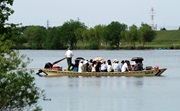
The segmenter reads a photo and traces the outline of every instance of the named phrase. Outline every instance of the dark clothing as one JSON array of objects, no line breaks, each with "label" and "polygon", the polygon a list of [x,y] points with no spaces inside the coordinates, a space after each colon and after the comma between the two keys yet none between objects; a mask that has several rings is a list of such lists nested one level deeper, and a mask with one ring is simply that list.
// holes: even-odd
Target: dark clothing
[{"label": "dark clothing", "polygon": [[44,68],[52,68],[54,66],[49,62],[45,64]]},{"label": "dark clothing", "polygon": [[75,59],[75,64],[71,64],[72,67],[73,65],[73,69],[71,69],[75,72],[79,72],[78,71],[79,59],[78,61],[76,60]]},{"label": "dark clothing", "polygon": [[95,67],[96,71],[96,72],[100,72],[100,67],[98,66]]},{"label": "dark clothing", "polygon": [[72,64],[72,58],[67,58],[68,68],[69,71]]},{"label": "dark clothing", "polygon": [[106,70],[101,70],[101,72],[107,72],[107,68]]},{"label": "dark clothing", "polygon": [[83,64],[82,67],[82,72],[88,72],[88,68],[89,64],[87,63],[85,64]]},{"label": "dark clothing", "polygon": [[[44,67],[45,69],[49,69],[53,68],[53,63],[52,65],[49,61],[48,63],[46,63]],[[44,71],[40,70],[42,69],[38,70],[39,71],[35,74],[39,74],[38,75],[42,72]]]},{"label": "dark clothing", "polygon": [[101,62],[98,61],[96,67],[95,68],[96,72],[100,72],[101,70],[100,71],[101,66]]},{"label": "dark clothing", "polygon": [[134,67],[134,71],[139,71],[143,70],[142,64],[138,63],[136,63]]}]

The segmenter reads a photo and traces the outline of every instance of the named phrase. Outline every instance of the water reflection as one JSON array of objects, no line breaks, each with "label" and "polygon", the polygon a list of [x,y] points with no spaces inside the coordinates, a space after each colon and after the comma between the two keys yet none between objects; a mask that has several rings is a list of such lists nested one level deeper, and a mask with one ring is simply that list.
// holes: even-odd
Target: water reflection
[{"label": "water reflection", "polygon": [[[100,109],[106,111],[112,110],[110,111],[116,111],[122,109],[122,110],[126,110],[126,106],[132,103],[128,101],[131,100],[135,102],[140,102],[137,104],[142,104],[142,100],[137,100],[137,95],[135,94],[139,94],[138,90],[134,90],[138,87],[144,86],[143,85],[143,76],[142,78],[128,77],[98,77],[100,78],[92,77],[76,77],[72,78],[63,78],[68,80],[67,81],[68,88],[66,92],[65,91],[66,99],[64,99],[64,102],[66,102],[66,109],[64,105],[64,108],[69,111],[75,110],[74,111],[78,110],[79,111],[97,111],[95,110]],[[127,89],[132,90],[134,91],[127,91]],[[93,107],[89,107],[90,104]],[[128,96],[126,95],[129,94]]]},{"label": "water reflection", "polygon": [[71,77],[67,79],[68,81],[67,85],[68,83],[69,88],[83,88],[89,86],[95,87],[98,88],[111,88],[115,89],[120,86],[124,87],[131,86],[131,85],[134,86],[134,85],[138,87],[144,86],[143,85],[143,77]]},{"label": "water reflection", "polygon": [[[98,77],[100,78],[92,77],[75,77],[71,78],[67,77],[63,77],[59,78],[45,78],[45,89],[49,89],[46,91],[50,94],[49,96],[51,97],[53,104],[54,103],[54,107],[58,107],[58,109],[70,111],[75,110],[82,111],[86,110],[87,111],[92,111],[92,110],[96,111],[97,109],[107,111],[111,110],[112,111],[116,111],[120,109],[125,110],[126,110],[128,104],[132,104],[132,103],[128,101],[130,100],[139,104],[142,104],[142,101],[136,98],[139,93],[139,88],[142,88],[143,84],[143,77],[139,78],[133,77]],[[53,102],[57,101],[57,97],[59,98],[57,103]],[[89,107],[90,104],[93,107]]]},{"label": "water reflection", "polygon": [[[150,101],[155,101],[152,99],[160,98],[158,97],[163,98],[163,97],[159,95],[159,91],[157,93],[156,87],[162,87],[168,83],[163,84],[159,81],[165,79],[162,77],[97,77],[61,77],[53,77],[51,78],[38,78],[43,83],[40,85],[44,85],[44,90],[45,88],[48,95],[47,96],[53,101],[47,102],[49,103],[45,102],[50,106],[44,111],[59,109],[57,110],[76,111],[98,111],[96,110],[105,111],[110,111],[108,110],[115,111],[121,110],[136,111],[143,111],[147,108],[149,107],[148,104],[152,104],[153,105]],[[160,89],[158,90],[163,91],[165,89]]]}]

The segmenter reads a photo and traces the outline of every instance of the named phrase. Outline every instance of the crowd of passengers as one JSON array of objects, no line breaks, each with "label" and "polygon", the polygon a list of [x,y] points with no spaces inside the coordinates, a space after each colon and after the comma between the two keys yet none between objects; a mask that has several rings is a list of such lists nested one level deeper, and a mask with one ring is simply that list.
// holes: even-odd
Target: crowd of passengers
[{"label": "crowd of passengers", "polygon": [[114,61],[112,63],[111,60],[103,61],[94,61],[91,59],[90,61],[86,60],[75,60],[75,64],[72,64],[72,67],[70,69],[75,72],[123,72],[134,71],[138,71],[143,70],[143,66],[142,61],[135,61],[135,64],[130,64],[130,61],[128,60],[122,60],[120,64],[117,59],[112,60]]}]

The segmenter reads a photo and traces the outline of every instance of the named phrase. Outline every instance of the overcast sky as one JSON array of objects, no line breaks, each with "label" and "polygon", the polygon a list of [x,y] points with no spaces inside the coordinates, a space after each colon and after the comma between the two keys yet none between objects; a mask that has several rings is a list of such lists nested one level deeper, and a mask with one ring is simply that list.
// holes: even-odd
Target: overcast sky
[{"label": "overcast sky", "polygon": [[93,27],[96,25],[102,24],[106,25],[114,21],[118,21],[118,22],[126,24],[130,26],[134,24],[138,26],[142,23],[152,24],[151,15],[151,8],[154,8],[154,24],[157,24],[158,28],[166,27],[167,28],[176,28],[180,26],[180,0],[14,0],[14,4],[12,8],[15,12],[10,18],[8,22],[15,23],[22,23],[23,26],[30,25],[36,25],[47,26],[47,19],[49,22],[49,26],[53,27],[54,26],[60,26],[65,22],[71,19],[76,20],[79,18],[80,22],[86,23],[84,24],[89,27]]}]

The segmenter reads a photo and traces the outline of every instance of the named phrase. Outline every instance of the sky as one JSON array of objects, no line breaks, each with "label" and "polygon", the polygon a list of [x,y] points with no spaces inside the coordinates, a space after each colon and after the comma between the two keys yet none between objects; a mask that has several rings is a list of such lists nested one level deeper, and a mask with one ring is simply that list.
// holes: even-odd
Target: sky
[{"label": "sky", "polygon": [[[133,25],[133,24],[139,27],[142,23],[152,24],[157,25],[157,30],[164,27],[167,29],[178,29],[180,26],[180,8],[179,3],[180,5],[180,0],[14,0],[14,4],[11,8],[15,11],[13,15],[11,15],[8,22],[13,23],[22,23],[22,26],[34,25],[47,26],[47,21],[49,21],[48,24],[50,27],[59,26],[63,25],[63,23],[71,20],[78,20],[83,23],[88,27],[93,27],[97,25],[108,25],[113,21],[117,21],[125,24],[129,26]],[[154,10],[154,20],[151,19],[152,13],[151,8],[155,9]]]}]

